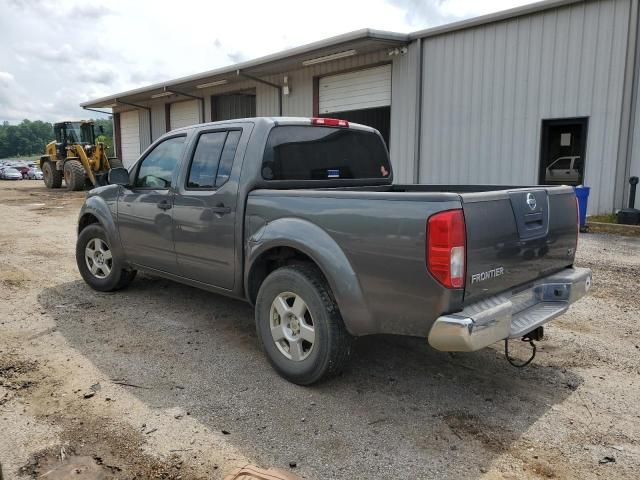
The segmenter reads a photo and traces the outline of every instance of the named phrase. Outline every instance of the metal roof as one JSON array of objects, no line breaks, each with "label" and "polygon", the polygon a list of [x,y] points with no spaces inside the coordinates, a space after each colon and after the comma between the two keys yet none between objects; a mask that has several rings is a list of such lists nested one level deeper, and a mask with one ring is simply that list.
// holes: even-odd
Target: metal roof
[{"label": "metal roof", "polygon": [[149,95],[161,92],[172,87],[186,89],[193,88],[204,81],[213,81],[225,79],[230,81],[234,79],[246,80],[238,77],[239,71],[253,76],[262,76],[275,74],[301,68],[302,61],[341,52],[347,49],[356,49],[359,54],[384,48],[406,44],[409,38],[408,34],[404,34],[368,29],[362,29],[290,49],[255,59],[188,76],[170,80],[88,101],[80,104],[81,107],[102,107],[120,100],[132,102],[136,100],[140,101],[149,100]]},{"label": "metal roof", "polygon": [[545,0],[538,2],[470,19],[418,31],[408,34],[369,29],[363,29],[347,33],[251,60],[188,76],[170,80],[84,102],[79,106],[90,108],[100,107],[104,108],[118,100],[124,102],[149,102],[151,96],[175,88],[180,95],[180,90],[192,91],[197,84],[226,79],[228,83],[247,79],[240,76],[240,72],[255,77],[267,76],[302,68],[302,61],[317,57],[329,55],[350,49],[354,49],[361,54],[387,47],[393,47],[404,44],[416,39],[430,37],[454,31],[466,29],[561,7],[591,0]]}]

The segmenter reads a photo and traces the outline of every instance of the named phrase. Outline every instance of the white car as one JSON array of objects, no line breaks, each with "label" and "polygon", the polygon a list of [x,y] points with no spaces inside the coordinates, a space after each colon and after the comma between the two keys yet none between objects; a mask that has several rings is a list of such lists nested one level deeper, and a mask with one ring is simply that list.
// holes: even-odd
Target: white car
[{"label": "white car", "polygon": [[19,171],[14,168],[10,167],[7,167],[2,169],[0,173],[0,178],[7,180],[22,180],[22,175]]},{"label": "white car", "polygon": [[27,173],[27,178],[31,180],[42,180],[43,178],[43,173],[40,169],[36,167],[31,167]]},{"label": "white car", "polygon": [[582,161],[580,156],[565,156],[563,157],[559,157],[550,164],[546,169],[545,181],[548,183],[555,183],[576,184],[580,182],[580,172],[582,165]]}]

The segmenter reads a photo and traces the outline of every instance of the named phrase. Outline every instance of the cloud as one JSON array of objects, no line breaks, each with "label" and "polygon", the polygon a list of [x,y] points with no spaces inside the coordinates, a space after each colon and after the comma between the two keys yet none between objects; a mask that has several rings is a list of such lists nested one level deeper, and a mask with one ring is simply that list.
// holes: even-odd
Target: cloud
[{"label": "cloud", "polygon": [[14,81],[14,76],[10,73],[8,72],[0,71],[0,87],[8,87],[10,83]]},{"label": "cloud", "polygon": [[245,54],[239,51],[228,53],[227,52],[227,57],[234,63],[239,63],[245,60],[246,58]]},{"label": "cloud", "polygon": [[322,8],[310,9],[305,3],[292,0],[239,0],[234,3],[182,0],[179,8],[165,8],[154,0],[112,0],[100,3],[88,3],[84,0],[0,0],[0,120],[19,121],[26,118],[52,121],[88,117],[88,113],[78,106],[82,102],[178,77],[213,69],[362,28],[409,32],[444,22],[524,3],[529,0],[351,0],[323,0]]},{"label": "cloud", "polygon": [[405,17],[410,25],[422,25],[426,27],[438,25],[451,21],[458,20],[455,16],[444,13],[442,7],[446,0],[433,0],[429,1],[419,0],[388,0],[391,4],[396,6],[406,12]]}]

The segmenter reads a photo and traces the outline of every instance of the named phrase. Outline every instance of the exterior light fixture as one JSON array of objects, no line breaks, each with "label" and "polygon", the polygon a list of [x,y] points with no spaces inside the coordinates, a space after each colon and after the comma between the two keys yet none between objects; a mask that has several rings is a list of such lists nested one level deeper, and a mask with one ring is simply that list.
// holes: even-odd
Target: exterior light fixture
[{"label": "exterior light fixture", "polygon": [[311,59],[305,60],[302,63],[303,66],[308,66],[326,62],[348,57],[354,56],[357,52],[355,49],[351,49],[333,54],[319,57]]},{"label": "exterior light fixture", "polygon": [[151,98],[156,99],[154,98],[159,98],[168,96],[173,95],[173,92],[169,91],[165,91],[157,94],[151,95]]},{"label": "exterior light fixture", "polygon": [[201,89],[216,86],[223,85],[228,83],[228,80],[224,79],[220,80],[219,80],[206,83],[197,85],[196,88]]}]

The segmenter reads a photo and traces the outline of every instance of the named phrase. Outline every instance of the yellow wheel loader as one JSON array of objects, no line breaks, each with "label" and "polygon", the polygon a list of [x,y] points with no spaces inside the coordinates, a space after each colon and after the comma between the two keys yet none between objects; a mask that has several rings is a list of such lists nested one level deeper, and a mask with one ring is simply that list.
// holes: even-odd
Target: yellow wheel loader
[{"label": "yellow wheel loader", "polygon": [[93,121],[69,121],[54,124],[55,140],[46,145],[46,154],[40,158],[40,167],[43,173],[44,182],[47,188],[60,188],[64,177],[67,189],[74,191],[81,190],[88,186],[96,186],[101,184],[101,179],[111,168],[122,167],[121,162],[117,159],[108,157],[104,143],[96,141]]}]

